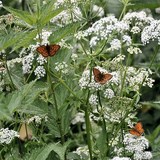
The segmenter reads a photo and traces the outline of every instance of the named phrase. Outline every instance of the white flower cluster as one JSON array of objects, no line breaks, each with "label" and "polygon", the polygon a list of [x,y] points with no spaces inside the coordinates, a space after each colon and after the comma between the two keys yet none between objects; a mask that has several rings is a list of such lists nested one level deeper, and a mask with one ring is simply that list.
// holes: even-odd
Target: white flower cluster
[{"label": "white flower cluster", "polygon": [[144,25],[151,24],[149,23],[154,20],[153,19],[152,17],[148,17],[144,11],[139,11],[141,12],[132,12],[125,14],[122,20],[123,21],[129,24],[129,25],[133,25],[133,28],[136,26],[136,27],[137,28],[132,30],[137,30],[138,28],[138,30],[144,26]]},{"label": "white flower cluster", "polygon": [[85,121],[84,115],[85,116],[83,112],[78,112],[74,117],[71,122],[74,126],[75,124],[80,123],[84,123]]},{"label": "white flower cluster", "polygon": [[141,40],[144,45],[146,45],[150,40],[154,41],[152,40],[157,40],[159,45],[160,43],[160,20],[153,20],[150,25],[145,27],[142,32],[141,36]]},{"label": "white flower cluster", "polygon": [[79,147],[75,150],[77,151],[72,152],[78,154],[79,155],[81,159],[88,159],[89,155],[89,153],[88,146],[82,146],[84,147]]},{"label": "white flower cluster", "polygon": [[104,97],[110,99],[114,97],[115,95],[114,96],[114,91],[113,90],[108,88],[108,90],[107,88],[104,92]]},{"label": "white flower cluster", "polygon": [[45,64],[46,62],[47,64],[47,59],[45,58],[41,55],[40,54],[37,58],[37,62],[41,65]]},{"label": "white flower cluster", "polygon": [[111,159],[112,160],[132,160],[128,157],[117,157],[117,156]]},{"label": "white flower cluster", "polygon": [[45,76],[46,72],[44,66],[37,66],[37,67],[34,71],[34,72],[38,79],[39,79]]},{"label": "white flower cluster", "polygon": [[121,48],[121,44],[120,40],[116,39],[114,39],[110,42],[111,48],[110,46],[111,51],[118,50],[122,49]]},{"label": "white flower cluster", "polygon": [[139,90],[139,86],[142,84],[143,86],[147,86],[151,88],[152,88],[154,81],[151,77],[150,79],[149,77],[152,73],[150,69],[141,68],[137,69],[133,67],[128,67],[127,70],[127,75],[126,80],[128,84],[134,91],[138,91]]},{"label": "white flower cluster", "polygon": [[16,137],[19,137],[18,132],[14,131],[15,130],[10,130],[7,128],[1,128],[0,131],[0,143],[3,144],[3,143],[8,144]]},{"label": "white flower cluster", "polygon": [[23,67],[22,65],[23,73],[23,74],[30,73],[32,67],[33,59],[34,61],[34,56],[32,52],[30,54],[24,57],[23,58],[22,63]]},{"label": "white flower cluster", "polygon": [[133,54],[138,54],[142,53],[141,49],[136,47],[131,46],[127,49],[128,53]]},{"label": "white flower cluster", "polygon": [[98,99],[97,95],[91,94],[89,99],[89,103],[94,106],[98,105]]},{"label": "white flower cluster", "polygon": [[144,136],[136,137],[134,135],[130,134],[126,134],[125,133],[124,138],[125,149],[129,152],[134,154],[134,160],[148,160],[152,158],[152,156],[151,152],[147,151],[144,150],[147,149],[149,147],[149,143],[147,139]]},{"label": "white flower cluster", "polygon": [[62,72],[60,73],[67,74],[68,72],[68,66],[66,62],[56,62],[55,65],[56,66],[55,69],[57,72]]},{"label": "white flower cluster", "polygon": [[[90,41],[90,46],[93,47],[99,42],[97,41],[104,40],[108,40],[113,32],[116,32],[121,33],[126,31],[129,30],[129,25],[126,23],[121,22],[123,21],[118,21],[118,19],[114,17],[116,16],[110,15],[110,16],[102,18],[94,23],[93,25],[86,30],[75,35],[78,39],[85,37],[93,35]],[[117,40],[114,40],[111,44],[113,45],[111,46],[115,45],[115,41],[117,42]],[[116,49],[120,47],[118,42]]]},{"label": "white flower cluster", "polygon": [[44,115],[46,116],[42,115],[36,115],[32,117],[27,120],[27,122],[28,124],[33,122],[33,121],[38,124],[42,124],[41,123],[44,118],[45,122],[48,121],[48,116]]},{"label": "white flower cluster", "polygon": [[81,88],[82,89],[86,89],[87,88],[95,90],[93,89],[97,90],[100,90],[101,89],[101,85],[100,84],[95,82],[93,74],[92,73],[91,81],[90,79],[90,70],[85,70],[82,75],[81,79],[79,81],[79,85]]},{"label": "white flower cluster", "polygon": [[128,35],[123,35],[122,40],[123,43],[126,43],[127,46],[130,46],[132,42],[132,40],[130,36]]}]

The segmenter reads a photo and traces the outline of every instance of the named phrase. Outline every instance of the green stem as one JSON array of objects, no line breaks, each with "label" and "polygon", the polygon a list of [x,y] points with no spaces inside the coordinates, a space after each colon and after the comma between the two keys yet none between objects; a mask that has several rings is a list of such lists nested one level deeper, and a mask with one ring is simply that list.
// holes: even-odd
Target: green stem
[{"label": "green stem", "polygon": [[120,16],[119,19],[120,21],[122,18],[124,14],[125,16],[127,5],[128,7],[129,0],[125,2],[122,2],[124,6]]},{"label": "green stem", "polygon": [[85,111],[85,121],[86,125],[87,139],[88,147],[90,156],[90,160],[93,160],[92,153],[92,149],[91,134],[91,129],[92,131],[89,117],[89,105],[88,104],[89,100],[90,90],[88,92],[86,104]]},{"label": "green stem", "polygon": [[13,82],[9,69],[7,63],[7,59],[5,57],[5,65],[7,72],[8,75],[11,83],[11,87],[14,91],[16,88]]},{"label": "green stem", "polygon": [[47,77],[47,81],[49,82],[51,91],[52,91],[54,103],[55,104],[55,108],[57,117],[56,116],[58,126],[59,128],[59,130],[61,138],[61,142],[63,145],[65,141],[64,140],[64,135],[61,124],[61,118],[59,117],[59,113],[58,106],[55,93],[52,83],[50,72],[49,70],[51,70],[49,68],[50,64],[49,66],[50,60],[48,57],[48,69],[47,67],[48,72]]}]

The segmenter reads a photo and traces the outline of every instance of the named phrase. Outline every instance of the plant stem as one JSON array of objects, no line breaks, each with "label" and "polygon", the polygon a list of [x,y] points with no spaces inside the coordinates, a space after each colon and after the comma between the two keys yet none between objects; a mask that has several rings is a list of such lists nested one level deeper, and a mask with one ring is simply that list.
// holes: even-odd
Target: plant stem
[{"label": "plant stem", "polygon": [[48,57],[48,69],[47,67],[48,72],[47,77],[47,81],[49,82],[51,91],[52,91],[54,103],[55,104],[55,108],[57,117],[56,116],[58,126],[59,128],[60,135],[61,137],[61,142],[63,146],[64,142],[64,135],[61,124],[61,118],[59,117],[59,113],[58,106],[55,93],[52,83],[51,78],[49,66],[50,59]]}]

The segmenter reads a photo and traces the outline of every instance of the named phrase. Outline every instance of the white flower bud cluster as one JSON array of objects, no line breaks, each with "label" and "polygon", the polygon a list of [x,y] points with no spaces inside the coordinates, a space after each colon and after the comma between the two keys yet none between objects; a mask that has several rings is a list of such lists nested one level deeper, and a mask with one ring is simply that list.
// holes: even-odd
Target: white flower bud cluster
[{"label": "white flower bud cluster", "polygon": [[55,65],[56,65],[55,70],[58,72],[62,72],[60,73],[67,74],[68,72],[68,66],[66,62],[56,62]]},{"label": "white flower bud cluster", "polygon": [[39,79],[45,76],[46,72],[44,66],[37,66],[37,67],[34,71],[34,72],[38,79]]}]

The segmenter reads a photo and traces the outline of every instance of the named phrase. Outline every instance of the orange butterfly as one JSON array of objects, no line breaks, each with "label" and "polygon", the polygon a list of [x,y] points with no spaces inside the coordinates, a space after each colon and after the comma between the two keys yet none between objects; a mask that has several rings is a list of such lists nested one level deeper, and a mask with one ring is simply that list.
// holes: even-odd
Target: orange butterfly
[{"label": "orange butterfly", "polygon": [[100,72],[97,68],[93,68],[93,72],[95,81],[101,84],[104,84],[108,81],[113,77],[112,75],[108,73],[104,73]]},{"label": "orange butterfly", "polygon": [[37,47],[36,51],[40,53],[43,57],[54,56],[60,48],[60,45],[55,44],[51,45],[47,45],[49,44],[45,45],[42,45],[38,47]]},{"label": "orange butterfly", "polygon": [[144,130],[141,122],[138,122],[134,127],[134,129],[133,127],[130,131],[129,129],[130,134],[137,136],[141,136],[144,132]]}]

